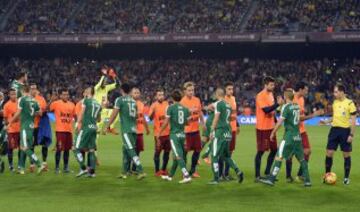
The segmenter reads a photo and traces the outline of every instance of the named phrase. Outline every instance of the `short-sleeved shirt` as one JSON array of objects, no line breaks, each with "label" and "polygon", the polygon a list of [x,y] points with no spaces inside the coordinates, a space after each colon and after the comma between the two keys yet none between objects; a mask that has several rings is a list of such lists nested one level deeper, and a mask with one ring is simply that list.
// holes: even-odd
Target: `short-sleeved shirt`
[{"label": "short-sleeved shirt", "polygon": [[[4,117],[8,122],[9,122],[18,110],[18,101],[13,102],[13,101],[10,100],[5,103],[3,111]],[[18,133],[20,130],[20,119],[17,120],[12,123],[13,124],[8,125],[7,132],[10,133]]]},{"label": "short-sleeved shirt", "polygon": [[234,96],[228,97],[229,96],[225,96],[225,99],[224,99],[226,103],[230,105],[232,110],[231,114],[230,121],[231,128],[233,132],[237,130],[237,106],[236,101]]},{"label": "short-sleeved shirt", "polygon": [[[157,136],[158,136],[162,125],[166,117],[166,111],[169,105],[167,101],[165,101],[159,102],[157,101],[153,103],[150,108],[149,114],[153,116],[154,128],[154,135]],[[170,128],[168,125],[166,128],[160,136],[166,136],[170,134]]]},{"label": "short-sleeved shirt", "polygon": [[184,133],[184,129],[188,119],[190,115],[190,111],[185,107],[178,103],[174,103],[174,104],[168,107],[166,113],[166,117],[170,118],[169,119],[170,126],[170,130],[171,134],[173,134]]},{"label": "short-sleeved shirt", "polygon": [[18,80],[13,80],[10,86],[12,90],[13,88],[16,92],[17,98],[23,97],[22,96],[22,92],[24,85],[23,83],[16,81]]},{"label": "short-sleeved shirt", "polygon": [[195,96],[190,98],[186,96],[184,96],[180,102],[180,104],[188,108],[191,114],[191,119],[190,119],[188,124],[185,128],[185,131],[186,133],[197,132],[199,131],[199,120],[202,109],[202,106],[199,98],[195,97]]},{"label": "short-sleeved shirt", "polygon": [[263,111],[263,108],[268,107],[274,105],[275,101],[274,97],[272,92],[269,92],[264,89],[264,90],[257,94],[256,99],[256,120],[257,118],[256,125],[256,129],[261,130],[270,130],[274,128],[275,124],[275,111],[272,112],[267,114]]},{"label": "short-sleeved shirt", "polygon": [[[298,105],[300,109],[300,116],[304,116],[305,114],[305,101],[304,97],[300,97],[296,95],[295,94],[293,102],[297,104],[298,104]],[[304,121],[300,121],[299,124],[300,133],[302,133],[306,132],[305,126],[305,122]]]},{"label": "short-sleeved shirt", "polygon": [[[41,110],[41,111],[45,111],[47,106],[46,100],[40,95],[36,95],[34,99],[37,101]],[[39,116],[35,116],[34,125],[35,128],[38,128],[39,126],[40,121],[41,117]]]},{"label": "short-sleeved shirt", "polygon": [[298,135],[300,132],[299,128],[300,114],[300,108],[296,103],[290,104],[289,103],[282,106],[280,118],[284,119],[284,122],[285,134],[296,135]]},{"label": "short-sleeved shirt", "polygon": [[118,97],[115,102],[114,108],[119,110],[121,129],[122,133],[137,133],[136,126],[137,112],[137,108],[135,100],[131,97],[127,95],[127,96]]},{"label": "short-sleeved shirt", "polygon": [[35,114],[40,111],[40,107],[37,101],[33,98],[29,96],[22,96],[18,101],[18,110],[21,110],[20,115],[21,125],[20,123],[21,128],[19,129],[24,130],[30,130],[34,129],[34,124]]},{"label": "short-sleeved shirt", "polygon": [[137,109],[137,134],[143,134],[144,132],[144,104],[139,100],[136,101]]},{"label": "short-sleeved shirt", "polygon": [[97,121],[100,115],[101,110],[101,106],[96,100],[92,98],[87,98],[89,99],[84,99],[82,106],[84,108],[85,108],[82,118],[82,130],[97,130]]},{"label": "short-sleeved shirt", "polygon": [[216,129],[220,129],[231,130],[230,123],[231,110],[231,106],[224,101],[222,100],[214,103],[215,111],[215,115],[218,114],[220,114],[218,122]]},{"label": "short-sleeved shirt", "polygon": [[70,132],[71,134],[72,130],[73,122],[75,114],[75,104],[69,101],[65,102],[62,100],[58,100],[53,102],[50,105],[50,111],[53,111],[55,115],[55,127],[56,132]]},{"label": "short-sleeved shirt", "polygon": [[345,98],[345,99],[341,101],[339,100],[335,100],[333,103],[333,115],[332,126],[335,127],[349,128],[350,126],[350,117],[351,115],[355,115],[357,111],[356,107],[353,101],[347,98]]}]

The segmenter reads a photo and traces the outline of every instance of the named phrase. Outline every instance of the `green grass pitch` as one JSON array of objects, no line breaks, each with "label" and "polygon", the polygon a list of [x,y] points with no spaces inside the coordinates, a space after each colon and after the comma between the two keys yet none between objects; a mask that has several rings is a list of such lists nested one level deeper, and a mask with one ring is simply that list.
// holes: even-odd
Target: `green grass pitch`
[{"label": "green grass pitch", "polygon": [[[27,174],[23,176],[6,172],[0,176],[0,211],[267,211],[338,211],[359,211],[360,201],[360,159],[358,147],[359,139],[355,139],[354,150],[352,160],[351,185],[347,186],[342,185],[343,169],[343,161],[341,152],[337,152],[334,162],[333,170],[338,176],[338,183],[334,186],[325,185],[320,182],[324,169],[325,148],[329,127],[307,127],[313,151],[309,165],[313,187],[305,188],[300,184],[286,184],[285,179],[285,165],[283,164],[279,177],[279,181],[275,187],[269,187],[254,182],[255,129],[251,126],[242,126],[240,134],[237,139],[237,147],[233,157],[245,174],[245,179],[242,185],[235,182],[224,182],[217,186],[210,186],[206,184],[212,177],[211,168],[203,163],[199,168],[200,178],[187,185],[180,185],[176,182],[180,179],[180,170],[173,182],[164,182],[153,176],[153,154],[154,144],[152,136],[147,136],[145,142],[145,150],[140,157],[148,176],[144,181],[137,181],[134,176],[125,181],[115,178],[120,173],[121,159],[121,143],[120,136],[109,135],[100,137],[98,154],[102,165],[97,169],[97,177],[93,179],[84,178],[76,179],[74,174],[63,174],[55,175],[54,170],[54,153],[50,151],[49,158],[50,171],[40,176],[33,174]],[[77,171],[79,167],[71,153],[71,169]],[[297,171],[298,163],[294,160],[293,175]],[[262,170],[264,170],[266,156],[263,160]],[[41,156],[38,148],[37,155]],[[281,137],[282,131],[277,136]]]}]

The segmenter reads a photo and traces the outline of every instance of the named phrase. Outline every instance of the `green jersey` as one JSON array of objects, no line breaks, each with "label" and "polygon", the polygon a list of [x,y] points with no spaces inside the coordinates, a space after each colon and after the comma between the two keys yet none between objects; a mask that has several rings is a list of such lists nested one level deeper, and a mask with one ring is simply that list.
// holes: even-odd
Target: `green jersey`
[{"label": "green jersey", "polygon": [[217,129],[230,129],[230,117],[232,110],[229,104],[228,104],[223,100],[216,102],[214,106],[215,108],[215,114],[220,114],[219,120],[217,125]]},{"label": "green jersey", "polygon": [[35,99],[29,96],[24,96],[20,98],[18,104],[18,109],[21,110],[20,114],[21,126],[21,130],[26,130],[33,129],[34,127],[34,122],[35,114],[40,111],[40,109],[39,105]]},{"label": "green jersey", "polygon": [[97,130],[97,121],[100,115],[101,110],[101,106],[95,99],[91,98],[88,98],[83,100],[83,107],[85,107],[85,110],[82,117],[82,129],[86,130],[88,129]]},{"label": "green jersey", "polygon": [[16,80],[13,80],[10,87],[12,87],[10,88],[16,90],[17,98],[23,97],[22,96],[22,91],[24,86],[25,85],[21,83]]},{"label": "green jersey", "polygon": [[285,133],[286,134],[296,135],[300,133],[299,129],[300,113],[300,108],[297,104],[287,103],[289,104],[285,104],[282,108],[280,117],[285,120],[284,121]]},{"label": "green jersey", "polygon": [[123,97],[119,97],[116,99],[114,108],[119,110],[121,129],[122,133],[136,133],[136,129],[137,111],[136,101],[131,97],[129,96],[121,96]]},{"label": "green jersey", "polygon": [[0,144],[8,142],[7,141],[7,129],[6,131],[5,127],[3,127],[0,132]]},{"label": "green jersey", "polygon": [[174,104],[168,107],[167,110],[166,115],[170,120],[170,132],[171,134],[184,133],[184,129],[188,118],[189,118],[190,114],[190,111],[185,107],[178,103],[174,103]]}]

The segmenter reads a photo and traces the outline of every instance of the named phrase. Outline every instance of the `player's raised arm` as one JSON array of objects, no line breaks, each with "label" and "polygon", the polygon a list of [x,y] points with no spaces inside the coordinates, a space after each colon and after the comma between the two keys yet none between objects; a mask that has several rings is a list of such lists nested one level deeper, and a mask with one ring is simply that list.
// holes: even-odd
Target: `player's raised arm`
[{"label": "player's raised arm", "polygon": [[105,77],[104,74],[102,77],[101,75],[100,81],[96,84],[94,88],[95,88],[95,92],[97,89],[98,91],[104,81]]}]

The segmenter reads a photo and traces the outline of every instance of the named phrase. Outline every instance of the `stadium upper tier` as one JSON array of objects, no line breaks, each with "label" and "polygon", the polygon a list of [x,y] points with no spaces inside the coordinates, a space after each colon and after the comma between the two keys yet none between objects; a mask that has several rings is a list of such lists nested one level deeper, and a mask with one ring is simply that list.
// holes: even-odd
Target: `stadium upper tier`
[{"label": "stadium upper tier", "polygon": [[108,0],[13,0],[0,0],[0,32],[5,33],[180,33],[184,32],[191,33],[207,32],[205,33],[228,32],[257,31],[273,32],[304,31],[340,31],[359,30],[360,24],[360,0],[301,0],[297,1],[289,0],[226,0],[222,1],[206,0],[201,1],[191,0],[178,0],[174,1],[156,0],[132,0],[126,1]]},{"label": "stadium upper tier", "polygon": [[136,85],[141,89],[145,102],[150,103],[157,87],[163,87],[168,95],[173,89],[178,88],[186,81],[194,81],[196,85],[196,93],[204,103],[208,102],[216,87],[221,86],[226,82],[230,81],[235,83],[235,93],[240,108],[247,107],[254,108],[256,93],[262,89],[262,80],[265,75],[272,75],[276,80],[278,94],[285,88],[291,87],[301,80],[309,85],[310,91],[307,101],[309,106],[313,108],[321,105],[326,106],[332,99],[332,89],[337,82],[341,82],[347,87],[347,92],[360,109],[360,59],[329,60],[325,58],[320,60],[301,60],[237,59],[195,59],[187,60],[183,59],[123,60],[107,60],[95,61],[84,58],[78,61],[73,59],[57,58],[52,60],[46,59],[25,60],[16,58],[8,60],[0,60],[0,79],[0,90],[6,91],[10,82],[19,71],[27,71],[29,75],[29,81],[37,83],[43,94],[49,99],[52,92],[64,87],[69,88],[73,97],[80,97],[83,89],[90,85],[95,85],[100,78],[100,69],[103,64],[111,65],[118,73],[122,81]]}]

